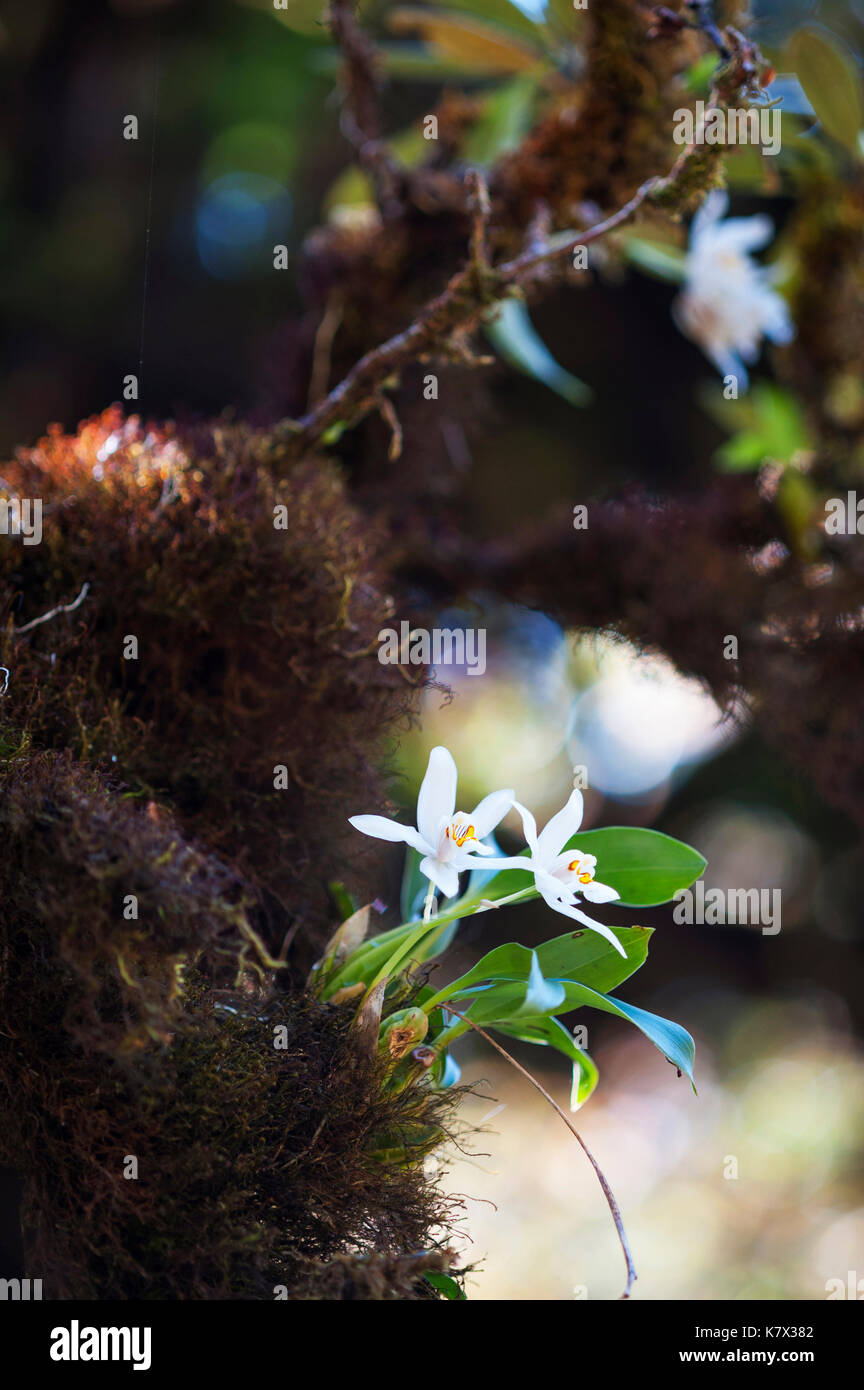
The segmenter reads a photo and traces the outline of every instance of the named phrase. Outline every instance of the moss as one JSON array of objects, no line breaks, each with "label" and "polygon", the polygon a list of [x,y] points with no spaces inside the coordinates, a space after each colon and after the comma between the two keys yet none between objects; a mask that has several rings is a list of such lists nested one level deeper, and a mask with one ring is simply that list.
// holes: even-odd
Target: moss
[{"label": "moss", "polygon": [[[384,735],[413,711],[414,694],[403,673],[374,661],[375,636],[390,612],[376,564],[376,532],[349,504],[337,467],[319,458],[288,468],[267,439],[241,427],[204,429],[182,439],[108,412],[69,437],[55,432],[1,471],[21,496],[43,498],[44,530],[40,546],[6,545],[0,554],[0,587],[14,600],[14,622],[3,635],[0,662],[11,670],[9,691],[0,705],[0,745],[70,750],[77,758],[110,771],[133,796],[168,804],[183,830],[201,838],[255,884],[267,913],[262,929],[274,954],[291,931],[301,953],[313,951],[331,928],[324,884],[340,870],[347,850],[348,814],[381,795],[377,764]],[[90,588],[81,606],[19,636],[15,630],[78,594],[85,582]],[[137,659],[125,659],[129,636],[137,640]]]},{"label": "moss", "polygon": [[859,177],[849,186],[839,187],[835,180],[813,175],[805,197],[796,209],[789,235],[799,263],[792,288],[791,305],[797,331],[793,345],[777,354],[779,369],[807,405],[816,432],[824,446],[824,459],[835,479],[852,485],[864,475],[864,405],[860,386],[864,371],[864,182]]},{"label": "moss", "polygon": [[563,94],[518,151],[501,163],[492,187],[521,226],[528,225],[539,203],[551,210],[555,226],[570,227],[586,202],[608,211],[621,206],[648,177],[667,173],[670,162],[672,116],[677,107],[687,104],[687,94],[675,80],[705,50],[701,38],[685,28],[669,37],[650,38],[652,15],[638,0],[605,0],[604,4],[590,6],[585,77],[574,89]]},{"label": "moss", "polygon": [[[28,1266],[44,1283],[46,1296],[96,1298],[272,1298],[278,1285],[292,1298],[328,1296],[336,1258],[345,1281],[353,1259],[366,1254],[410,1262],[387,1296],[428,1297],[418,1251],[427,1250],[429,1269],[442,1267],[429,1232],[446,1221],[447,1205],[423,1177],[422,1159],[440,1139],[454,1100],[418,1084],[387,1090],[378,1058],[359,1055],[350,1013],[279,988],[279,973],[263,970],[252,933],[256,907],[252,891],[215,857],[187,842],[168,814],[125,800],[96,773],[63,755],[42,754],[16,760],[7,772],[0,807],[3,856],[0,868],[0,1093],[0,1163],[24,1175],[23,1220]],[[124,897],[137,894],[138,920],[124,918]],[[130,1156],[137,1160],[137,1178],[123,1173]],[[392,1151],[382,1157],[382,1135]]]},{"label": "moss", "polygon": [[[412,714],[419,680],[375,660],[377,632],[390,611],[375,557],[380,538],[347,498],[338,468],[321,458],[289,465],[271,439],[238,426],[201,429],[181,437],[109,411],[68,437],[57,430],[1,470],[10,489],[44,503],[42,544],[3,543],[0,588],[6,596],[1,658],[11,677],[0,703],[0,1080],[0,1164],[22,1174],[26,1264],[56,1298],[253,1298],[359,1296],[429,1297],[421,1271],[443,1265],[430,1232],[445,1223],[448,1206],[423,1176],[422,1158],[438,1142],[454,1099],[433,1092],[421,1076],[398,1089],[384,1085],[383,1060],[358,1054],[350,1010],[319,1004],[294,987],[335,925],[325,889],[331,876],[344,876],[348,813],[383,798],[378,769],[383,739]],[[138,1177],[123,1173],[134,1156]]]}]

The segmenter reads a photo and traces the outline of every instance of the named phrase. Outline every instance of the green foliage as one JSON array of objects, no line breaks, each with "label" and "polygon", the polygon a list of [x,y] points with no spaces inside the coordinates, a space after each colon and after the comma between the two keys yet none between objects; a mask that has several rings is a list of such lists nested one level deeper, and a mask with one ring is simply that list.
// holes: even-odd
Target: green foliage
[{"label": "green foliage", "polygon": [[483,326],[486,335],[501,357],[516,369],[538,381],[575,406],[585,406],[594,398],[591,388],[560,366],[537,334],[524,301],[513,297],[503,301],[487,318]]},{"label": "green foliage", "polygon": [[855,157],[861,156],[860,134],[864,126],[864,98],[860,73],[854,57],[828,30],[806,26],[792,34],[786,49],[786,63],[797,74],[803,88],[826,132],[841,144]]},{"label": "green foliage", "polygon": [[[677,1069],[693,1079],[694,1041],[680,1026],[608,995],[646,961],[651,930],[638,927],[611,929],[624,955],[605,937],[587,927],[565,933],[532,950],[514,942],[495,947],[466,972],[436,991],[423,987],[417,1001],[430,1020],[426,1045],[435,1055],[429,1081],[442,1084],[449,1045],[474,1025],[564,1052],[573,1065],[572,1107],[582,1105],[597,1084],[597,1066],[578,1046],[558,1016],[585,1006],[613,1014],[636,1025]],[[363,990],[364,1007],[390,981],[390,988],[413,967],[444,948],[463,918],[496,902],[509,905],[538,897],[532,873],[509,867],[496,873],[493,860],[472,872],[466,893],[426,920],[417,920],[424,895],[419,852],[408,849],[402,887],[403,924],[359,945],[335,970],[322,969],[316,987],[322,998],[348,998]],[[686,844],[658,832],[635,827],[615,827],[585,832],[572,836],[565,849],[595,856],[604,882],[617,890],[621,905],[653,906],[664,902],[696,880],[705,868],[705,858]],[[389,1037],[393,1024],[384,1022],[382,1037]]]},{"label": "green foliage", "polygon": [[[596,856],[602,881],[618,891],[621,906],[640,907],[657,906],[671,900],[676,892],[688,887],[699,877],[705,866],[705,858],[690,846],[657,831],[636,827],[609,827],[575,834],[565,847]],[[479,897],[494,901],[523,889],[527,898],[539,896],[530,879],[520,869],[506,869],[485,884]]]},{"label": "green foliage", "polygon": [[790,393],[777,385],[768,382],[755,384],[747,395],[736,400],[723,400],[716,391],[705,399],[713,417],[724,428],[732,431],[732,438],[718,449],[715,456],[719,469],[724,472],[744,472],[756,470],[763,462],[789,463],[797,452],[812,449],[813,442],[800,405]]}]

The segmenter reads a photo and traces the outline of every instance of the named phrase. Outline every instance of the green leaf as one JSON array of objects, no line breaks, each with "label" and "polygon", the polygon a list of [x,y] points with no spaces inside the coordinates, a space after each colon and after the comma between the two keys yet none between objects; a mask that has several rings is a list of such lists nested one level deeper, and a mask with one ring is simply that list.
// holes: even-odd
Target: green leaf
[{"label": "green leaf", "polygon": [[435,999],[457,1000],[465,996],[478,996],[476,1004],[472,1006],[472,1019],[478,1023],[554,1013],[564,1004],[565,994],[563,985],[545,980],[535,951],[512,943],[489,952],[476,967],[444,990]]},{"label": "green leaf", "polygon": [[[695,1049],[691,1036],[680,1025],[605,994],[577,981],[563,980],[544,980],[544,985],[550,987],[548,998],[551,1002],[555,999],[554,987],[558,986],[563,993],[563,999],[536,1010],[537,1015],[563,1014],[581,1007],[591,1007],[627,1020],[641,1030],[666,1058],[692,1081]],[[526,983],[501,980],[489,985],[473,985],[459,991],[450,991],[449,997],[455,999],[477,992],[475,1000],[464,1012],[469,1020],[481,1026],[507,1025],[526,1016],[524,1006],[527,996]]]},{"label": "green leaf", "polygon": [[509,943],[495,948],[484,956],[468,971],[436,994],[434,999],[442,1001],[454,997],[457,992],[469,991],[471,987],[489,981],[526,981],[531,971],[533,952],[518,943]]},{"label": "green leaf", "polygon": [[807,96],[826,131],[856,157],[861,157],[858,136],[864,124],[864,107],[860,74],[853,54],[826,29],[804,26],[792,35],[786,49],[786,65],[796,73]]},{"label": "green leaf", "polygon": [[545,11],[546,26],[551,36],[560,43],[568,45],[571,49],[582,39],[586,26],[591,23],[587,5],[577,9],[572,0],[547,0]]},{"label": "green leaf", "polygon": [[328,884],[328,891],[341,919],[344,920],[351,916],[357,909],[358,905],[346,888],[344,884],[336,880],[331,880]]},{"label": "green leaf", "polygon": [[419,869],[423,856],[412,847],[408,845],[404,864],[400,895],[400,910],[403,923],[407,923],[422,915],[423,906],[429,882]]},{"label": "green leaf", "polygon": [[723,472],[749,471],[758,467],[767,459],[788,464],[796,453],[813,448],[813,439],[798,402],[789,392],[771,383],[758,383],[740,401],[724,401],[714,391],[705,402],[713,417],[721,427],[737,429],[731,439],[716,452],[715,459]]},{"label": "green leaf", "polygon": [[473,17],[489,21],[534,43],[540,42],[542,36],[539,24],[521,8],[510,0],[449,0],[446,10],[461,12]]},{"label": "green leaf", "polygon": [[[639,907],[656,906],[671,900],[676,892],[688,887],[700,876],[706,865],[704,857],[685,843],[653,830],[636,827],[608,827],[576,834],[565,847],[596,855],[596,880],[616,889],[621,897],[613,905]],[[508,869],[495,876],[482,890],[482,897],[494,901],[525,888],[530,889],[526,901],[538,896],[528,875],[517,869]]]},{"label": "green leaf", "polygon": [[686,252],[668,243],[652,242],[638,236],[629,236],[623,243],[624,252],[628,261],[639,269],[654,277],[668,282],[679,283],[684,280]]},{"label": "green leaf", "polygon": [[474,16],[452,10],[439,10],[426,6],[399,6],[387,12],[387,21],[390,31],[401,34],[418,32],[434,51],[445,58],[467,63],[477,75],[520,72],[533,69],[543,62],[543,54],[536,44],[502,28],[497,24],[479,20]]},{"label": "green leaf", "polygon": [[252,0],[256,8],[266,9],[281,23],[296,32],[325,41],[331,40],[330,27],[326,24],[327,0],[280,0],[278,8],[274,6],[273,0]]},{"label": "green leaf", "polygon": [[536,77],[529,73],[522,73],[499,87],[485,98],[482,114],[469,131],[464,146],[464,158],[472,165],[486,166],[518,146],[530,127],[539,85]]},{"label": "green leaf", "polygon": [[425,1272],[424,1277],[428,1283],[450,1301],[466,1301],[466,1294],[457,1281],[449,1275],[436,1271]]},{"label": "green leaf", "polygon": [[[400,897],[400,909],[403,923],[421,920],[428,887],[428,881],[419,868],[423,856],[409,845],[406,854]],[[460,925],[460,920],[456,919],[450,922],[441,933],[427,946],[422,942],[413,954],[414,959],[421,962],[431,959],[444,952],[452,942]]]},{"label": "green leaf", "polygon": [[536,1017],[523,1019],[516,1023],[496,1025],[495,1031],[536,1045],[553,1047],[569,1058],[572,1064],[571,1111],[576,1112],[591,1095],[599,1080],[598,1070],[592,1059],[577,1046],[569,1030],[556,1017]]},{"label": "green leaf", "polygon": [[[474,996],[474,1001],[465,1012],[471,1021],[481,1026],[510,1022],[521,1017],[530,1017],[566,1011],[566,991],[564,985],[556,982],[547,989],[545,980],[532,990],[528,981],[510,981],[500,980],[490,984],[474,986],[463,993]],[[450,995],[457,1002],[462,999],[462,992]]]},{"label": "green leaf", "polygon": [[560,1005],[564,997],[564,992],[562,987],[545,979],[539,964],[536,951],[531,951],[531,965],[523,999],[516,1012],[512,1017],[531,1017],[551,1012]]},{"label": "green leaf", "polygon": [[610,928],[627,953],[625,960],[608,941],[598,933],[587,928],[579,929],[544,943],[535,950],[545,978],[575,978],[595,989],[606,992],[615,988],[638,970],[647,958],[649,942],[654,929],[636,926],[629,928]]},{"label": "green leaf", "polygon": [[567,843],[565,850],[574,849],[597,856],[596,878],[600,881],[618,890],[621,898],[613,905],[644,907],[661,905],[671,900],[677,892],[688,887],[700,877],[706,866],[706,859],[690,846],[661,832],[637,827],[609,827],[578,834]]},{"label": "green leaf", "polygon": [[692,65],[685,75],[685,79],[688,90],[695,96],[706,96],[710,90],[714,74],[719,64],[719,55],[713,52],[705,54]]},{"label": "green leaf", "polygon": [[640,1029],[667,1059],[692,1081],[695,1046],[689,1033],[679,1025],[669,1020],[591,989],[577,982],[562,982],[566,992],[567,1009],[560,1009],[561,1014],[569,1009],[587,1006],[626,1019]]},{"label": "green leaf", "polygon": [[499,355],[515,369],[540,382],[575,406],[586,406],[593,398],[593,392],[589,387],[558,364],[538,335],[532,323],[524,301],[509,297],[493,310],[484,322],[484,331]]},{"label": "green leaf", "polygon": [[632,975],[645,961],[652,928],[618,928],[611,929],[627,952],[627,959],[623,958],[605,938],[587,928],[555,938],[532,951],[517,943],[507,943],[494,948],[479,960],[470,970],[430,997],[441,1003],[464,992],[470,994],[473,987],[488,982],[523,982],[528,980],[535,962],[544,979],[577,978],[596,990],[610,990]]}]

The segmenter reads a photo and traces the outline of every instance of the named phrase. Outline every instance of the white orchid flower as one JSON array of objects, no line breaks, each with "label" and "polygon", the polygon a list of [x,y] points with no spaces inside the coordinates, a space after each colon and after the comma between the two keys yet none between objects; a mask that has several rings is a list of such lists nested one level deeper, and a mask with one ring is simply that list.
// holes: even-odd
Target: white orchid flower
[{"label": "white orchid flower", "polygon": [[746,365],[757,361],[763,337],[781,345],[792,340],[795,331],[785,301],[773,287],[773,270],[759,265],[749,253],[766,245],[775,231],[773,221],[765,215],[724,219],[729,195],[717,189],[709,194],[691,223],[689,248],[685,263],[685,284],[671,311],[680,330],[697,343],[723,376],[735,376],[745,391],[749,383]]},{"label": "white orchid flower", "polygon": [[424,856],[419,866],[421,872],[448,898],[458,894],[460,872],[478,867],[477,855],[494,855],[496,851],[481,842],[498,824],[514,804],[514,790],[501,790],[487,795],[470,814],[456,811],[457,770],[453,757],[445,747],[439,746],[432,749],[418,798],[416,828],[403,825],[386,817],[377,815],[361,815],[348,818],[352,826],[363,833],[383,840],[407,843]]},{"label": "white orchid flower", "polygon": [[502,867],[527,869],[533,872],[538,891],[552,909],[577,921],[602,935],[626,958],[626,953],[611,929],[589,917],[576,906],[580,896],[591,902],[609,902],[621,897],[615,888],[595,881],[596,857],[573,849],[565,850],[566,842],[580,829],[583,813],[583,799],[580,790],[574,790],[563,809],[555,814],[538,835],[534,814],[518,802],[513,803],[522,820],[530,856],[512,857],[500,862]]}]

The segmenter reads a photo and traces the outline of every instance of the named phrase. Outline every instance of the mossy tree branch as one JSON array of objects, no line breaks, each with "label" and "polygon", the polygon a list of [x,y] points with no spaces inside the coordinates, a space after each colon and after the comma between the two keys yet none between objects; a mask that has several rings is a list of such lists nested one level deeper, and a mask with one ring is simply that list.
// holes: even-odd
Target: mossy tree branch
[{"label": "mossy tree branch", "polygon": [[[472,222],[471,249],[467,263],[450,280],[443,291],[424,306],[409,327],[367,352],[324,399],[298,421],[284,421],[279,433],[289,439],[291,456],[299,456],[323,441],[330,432],[354,426],[373,409],[380,409],[384,386],[410,363],[453,354],[453,338],[473,330],[487,311],[510,294],[529,294],[564,266],[576,248],[592,244],[628,223],[645,204],[652,203],[674,216],[691,209],[720,179],[724,145],[705,145],[697,132],[694,142],[684,148],[667,175],[647,179],[621,207],[589,228],[537,245],[536,236],[521,254],[496,266],[487,261],[485,251],[489,196],[477,170],[469,170],[463,181]],[[759,90],[759,78],[763,64],[758,49],[735,30],[725,31],[733,55],[719,76],[706,108],[705,116]],[[333,0],[334,27],[347,53],[346,71],[354,76],[345,85],[354,98],[354,111],[368,111],[369,85],[368,54],[359,44],[357,24],[347,0]],[[375,166],[381,174],[380,150],[373,148]],[[352,123],[360,128],[356,114]]]}]

